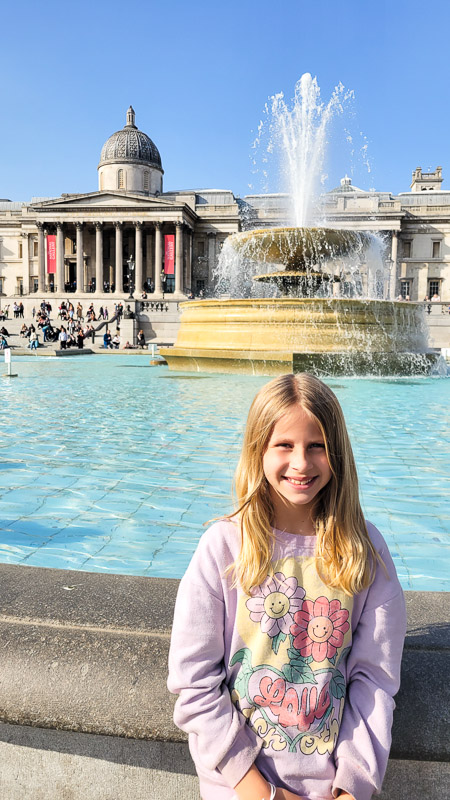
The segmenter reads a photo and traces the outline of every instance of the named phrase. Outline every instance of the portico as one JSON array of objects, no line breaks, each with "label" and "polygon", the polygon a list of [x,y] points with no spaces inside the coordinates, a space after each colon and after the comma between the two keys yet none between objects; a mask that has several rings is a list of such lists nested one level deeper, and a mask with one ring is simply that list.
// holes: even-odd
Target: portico
[{"label": "portico", "polygon": [[[120,196],[120,208],[114,208],[114,195],[102,192],[37,204],[34,208],[38,233],[38,270],[39,292],[52,291],[62,294],[73,292],[99,295],[112,293],[120,295],[133,291],[137,300],[145,292],[157,299],[167,293],[182,300],[191,289],[192,271],[192,239],[197,215],[189,206],[172,208],[169,201],[152,201],[136,198]],[[53,275],[46,272],[47,235],[56,235],[56,271]],[[169,269],[165,259],[165,241],[167,236],[173,236],[175,249],[173,270]],[[86,205],[82,209],[79,204],[84,199]],[[28,284],[32,280],[28,270]],[[105,207],[106,199],[110,205]]]}]

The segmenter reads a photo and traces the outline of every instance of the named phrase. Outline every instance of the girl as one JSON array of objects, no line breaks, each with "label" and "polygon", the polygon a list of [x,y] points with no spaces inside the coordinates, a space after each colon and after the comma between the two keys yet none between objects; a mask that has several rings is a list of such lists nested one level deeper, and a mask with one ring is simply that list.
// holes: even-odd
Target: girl
[{"label": "girl", "polygon": [[242,451],[235,478],[237,509],[234,515],[215,523],[204,535],[181,583],[177,599],[169,663],[169,690],[180,695],[175,706],[175,723],[189,734],[189,745],[198,772],[202,800],[332,800],[369,800],[381,786],[389,754],[392,717],[406,623],[403,596],[389,552],[377,528],[364,521],[358,497],[358,482],[352,451],[341,408],[333,392],[317,378],[306,374],[279,376],[261,389],[250,408]]}]

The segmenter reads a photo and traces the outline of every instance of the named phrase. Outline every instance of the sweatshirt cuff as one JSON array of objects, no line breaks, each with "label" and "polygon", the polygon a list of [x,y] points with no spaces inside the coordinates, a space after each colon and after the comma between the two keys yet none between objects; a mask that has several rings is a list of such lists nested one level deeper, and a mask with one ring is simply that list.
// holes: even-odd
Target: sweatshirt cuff
[{"label": "sweatshirt cuff", "polygon": [[332,791],[333,797],[336,798],[339,790],[345,791],[352,795],[357,800],[371,800],[372,796],[375,791],[375,787],[368,779],[366,774],[355,762],[340,758],[338,763]]},{"label": "sweatshirt cuff", "polygon": [[252,730],[248,724],[244,724],[239,730],[238,734],[227,754],[217,766],[217,768],[231,787],[234,788],[246,774],[256,759],[263,744],[263,740]]}]

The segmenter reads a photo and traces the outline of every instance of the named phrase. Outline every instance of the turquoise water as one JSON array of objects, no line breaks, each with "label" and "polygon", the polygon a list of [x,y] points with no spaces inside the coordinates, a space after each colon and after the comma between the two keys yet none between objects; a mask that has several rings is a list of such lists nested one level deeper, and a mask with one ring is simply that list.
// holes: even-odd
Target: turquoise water
[{"label": "turquoise water", "polygon": [[[230,487],[248,407],[257,389],[269,379],[257,377],[170,373],[166,368],[149,368],[147,356],[113,356],[15,359],[14,370],[19,377],[0,381],[2,409],[0,447],[0,562],[165,577],[180,577],[185,570],[206,521],[230,510]],[[344,408],[359,470],[363,506],[367,517],[380,528],[390,547],[404,589],[450,590],[450,437],[449,432],[450,380],[436,378],[398,379],[339,379],[328,380]]]}]

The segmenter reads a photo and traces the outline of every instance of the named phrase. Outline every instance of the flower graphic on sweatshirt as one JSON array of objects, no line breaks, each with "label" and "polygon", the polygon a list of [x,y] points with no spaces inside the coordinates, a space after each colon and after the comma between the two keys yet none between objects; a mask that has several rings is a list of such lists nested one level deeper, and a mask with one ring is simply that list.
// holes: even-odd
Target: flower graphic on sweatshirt
[{"label": "flower graphic on sweatshirt", "polygon": [[314,601],[306,600],[302,603],[302,607],[294,615],[294,623],[290,627],[290,632],[293,636],[293,645],[300,653],[303,658],[311,656],[315,662],[322,662],[326,659],[331,659],[335,656],[337,649],[342,646],[345,633],[349,630],[349,613],[346,609],[342,609],[340,601],[336,599],[330,601],[322,595]]},{"label": "flower graphic on sweatshirt", "polygon": [[268,577],[257,587],[252,590],[252,596],[247,600],[246,605],[250,613],[251,620],[260,624],[262,632],[273,638],[277,637],[282,633],[282,639],[286,638],[294,621],[294,615],[302,606],[302,601],[305,596],[305,590],[299,586],[296,577],[286,577],[282,572],[278,572]]}]

